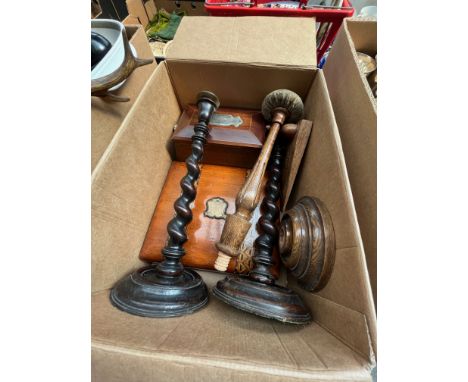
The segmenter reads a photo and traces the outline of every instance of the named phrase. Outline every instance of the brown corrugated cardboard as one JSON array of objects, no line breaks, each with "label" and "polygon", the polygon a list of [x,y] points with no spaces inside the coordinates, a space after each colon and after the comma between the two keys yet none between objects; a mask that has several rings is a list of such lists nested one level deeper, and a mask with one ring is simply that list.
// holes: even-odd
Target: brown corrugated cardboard
[{"label": "brown corrugated cardboard", "polygon": [[125,25],[140,25],[141,23],[140,21],[137,17],[129,15],[121,22]]},{"label": "brown corrugated cardboard", "polygon": [[[110,304],[107,290],[93,295],[93,380],[97,382],[162,381],[193,382],[236,381],[268,382],[319,381],[370,381],[366,360],[316,323],[305,326],[289,326],[242,312],[224,304],[212,296],[206,308],[191,316],[159,320],[131,316],[116,309]],[[210,289],[222,275],[208,272],[200,272]]]},{"label": "brown corrugated cardboard", "polygon": [[147,16],[150,22],[156,14],[157,12],[157,11],[156,7],[153,1],[154,0],[147,0],[144,4]]},{"label": "brown corrugated cardboard", "polygon": [[[272,66],[253,66],[230,63],[210,63],[210,73],[208,78],[204,71],[206,63],[197,61],[192,62],[171,60],[167,59],[171,68],[171,79],[178,90],[177,94],[181,104],[195,103],[197,92],[203,88],[208,87],[222,98],[224,107],[241,107],[253,109],[258,108],[266,94],[281,87],[286,79],[290,90],[294,91],[302,97],[305,97],[315,74],[314,70],[297,69],[283,70],[284,68]],[[235,84],[230,81],[230,74],[246,80]],[[244,96],[249,93],[249,97]]]},{"label": "brown corrugated cardboard", "polygon": [[377,303],[377,203],[377,111],[376,102],[366,79],[359,70],[356,51],[362,52],[374,56],[377,52],[377,22],[357,19],[346,19],[339,33],[325,64],[324,70],[341,138],[361,233],[366,255],[366,259],[375,303]]},{"label": "brown corrugated cardboard", "polygon": [[[177,44],[173,44],[168,48],[167,59],[173,61],[182,61],[186,60],[204,62],[235,63],[250,64],[258,66],[283,66],[303,68],[316,67],[316,61],[315,20],[313,18],[261,17],[197,17],[183,18],[176,33]],[[296,35],[300,29],[302,35]],[[194,36],[198,36],[195,40]]]},{"label": "brown corrugated cardboard", "polygon": [[143,0],[126,0],[126,4],[129,15],[138,18],[138,19],[143,27],[147,26],[149,22],[149,18],[143,2]]},{"label": "brown corrugated cardboard", "polygon": [[[168,320],[157,320],[130,316],[111,307],[108,297],[108,288],[122,276],[139,265],[138,253],[171,160],[166,143],[181,110],[167,72],[166,64],[162,64],[154,73],[97,167],[93,176],[93,332],[94,375],[96,381],[119,380],[143,380],[150,377],[157,381],[185,379],[188,371],[206,381],[216,381],[220,375],[209,372],[216,368],[222,375],[230,375],[233,380],[272,380],[293,381],[300,378],[311,380],[370,380],[368,369],[372,363],[373,353],[369,332],[375,334],[375,320],[359,234],[340,144],[322,73],[318,72],[306,100],[307,118],[314,120],[314,128],[293,195],[291,203],[303,195],[317,195],[330,209],[337,237],[337,260],[329,285],[318,295],[302,292],[313,312],[316,323],[300,329],[258,318],[225,306],[212,298],[208,307],[192,316]],[[218,278],[222,275],[203,273],[205,279]],[[229,74],[232,86],[242,80]],[[204,66],[205,74],[209,76],[209,64]],[[269,345],[270,352],[260,351]],[[170,334],[172,339],[164,339]]]},{"label": "brown corrugated cardboard", "polygon": [[[222,98],[224,106],[254,108],[260,104],[265,94],[281,87],[287,77],[288,87],[304,98],[314,78],[316,62],[315,46],[315,20],[310,18],[246,17],[189,17],[183,19],[175,36],[174,43],[168,47],[166,60],[170,63],[172,80],[175,86],[181,104],[194,103],[198,89],[208,87]],[[227,73],[246,79],[232,87]],[[204,65],[210,63],[210,77],[204,76]],[[197,38],[194,44],[194,36],[203,36],[203,38]],[[287,65],[288,71],[282,70]],[[256,31],[253,39],[252,31]]]},{"label": "brown corrugated cardboard", "polygon": [[[91,169],[93,170],[121,124],[147,80],[156,67],[156,62],[139,68],[133,72],[122,86],[114,93],[129,96],[130,102],[114,102],[95,97],[91,98],[91,129],[92,139],[91,162]],[[136,50],[139,58],[153,58],[151,50],[147,41],[145,33],[142,27],[134,26],[125,26],[129,40]]]},{"label": "brown corrugated cardboard", "polygon": [[[172,160],[166,146],[172,133],[172,128],[177,121],[181,112],[166,70],[159,72],[157,79],[152,82],[151,92],[149,96],[142,93],[110,144],[96,167],[92,177],[92,251],[93,255],[92,270],[92,291],[109,288],[130,269],[139,265],[138,255],[164,181]],[[127,232],[120,236],[119,232]],[[135,251],[136,257],[132,256]]]},{"label": "brown corrugated cardboard", "polygon": [[205,9],[203,1],[197,1],[193,2],[187,1],[182,1],[177,4],[175,0],[154,0],[154,3],[157,9],[164,9],[169,12],[178,11],[184,11],[187,15],[192,16],[209,16]]},{"label": "brown corrugated cardboard", "polygon": [[[323,74],[312,66],[304,67],[270,64],[257,65],[231,62],[190,61],[180,56],[160,65],[154,72],[95,169],[92,180],[93,226],[92,238],[93,252],[93,319],[92,324],[93,364],[93,381],[256,381],[370,381],[376,343],[375,315],[362,244],[338,131]],[[108,299],[109,288],[120,278],[139,265],[138,254],[172,159],[169,137],[185,103],[192,102],[199,90],[208,89],[216,92],[224,106],[259,108],[262,99],[272,88],[271,81],[275,86],[299,91],[305,102],[305,117],[315,123],[290,199],[290,205],[303,195],[317,196],[328,206],[334,225],[337,249],[335,266],[328,285],[316,295],[301,290],[290,277],[287,282],[304,297],[311,309],[315,322],[305,326],[290,326],[257,317],[224,305],[212,297],[207,307],[193,315],[169,319],[153,319],[131,316],[112,307]],[[203,272],[202,276],[210,287],[223,275]],[[191,82],[189,87],[176,79],[181,76]],[[304,36],[303,30],[298,26],[297,36]],[[192,39],[205,38],[201,32]],[[222,86],[216,82],[223,79]],[[179,44],[177,35],[174,44]]]}]

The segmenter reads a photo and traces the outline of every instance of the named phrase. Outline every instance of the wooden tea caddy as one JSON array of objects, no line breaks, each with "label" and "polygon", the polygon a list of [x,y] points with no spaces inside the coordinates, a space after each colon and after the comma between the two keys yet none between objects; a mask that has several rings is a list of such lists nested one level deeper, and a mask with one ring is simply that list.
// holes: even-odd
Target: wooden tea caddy
[{"label": "wooden tea caddy", "polygon": [[[207,140],[204,157],[200,163],[247,168],[249,169],[254,166],[265,140],[265,122],[262,114],[258,111],[229,108],[219,108],[210,120],[210,132]],[[187,105],[178,121],[171,139],[174,144],[175,152],[175,159],[178,161],[184,161],[189,154],[191,149],[191,137],[193,133],[194,126],[197,121],[197,108],[193,105]]]}]

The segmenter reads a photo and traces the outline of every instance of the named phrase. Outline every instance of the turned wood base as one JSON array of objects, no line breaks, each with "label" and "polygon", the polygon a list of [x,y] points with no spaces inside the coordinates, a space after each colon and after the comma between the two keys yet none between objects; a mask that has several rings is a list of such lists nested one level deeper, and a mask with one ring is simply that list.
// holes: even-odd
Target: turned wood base
[{"label": "turned wood base", "polygon": [[310,322],[312,318],[308,309],[298,295],[290,289],[276,285],[269,285],[254,281],[245,276],[232,275],[227,277],[223,280],[219,281],[212,291],[214,295],[222,301],[234,307],[259,316],[287,323],[296,324],[305,324]]},{"label": "turned wood base", "polygon": [[149,317],[171,317],[180,316],[192,313],[200,309],[206,305],[208,301],[208,291],[206,286],[199,274],[192,270],[185,269],[178,282],[168,284],[166,280],[158,276],[157,269],[153,266],[150,266],[141,268],[119,281],[110,292],[110,299],[113,305],[122,310],[128,313],[140,316]]},{"label": "turned wood base", "polygon": [[304,197],[297,202],[295,206],[283,214],[281,222],[279,245],[281,260],[286,267],[298,281],[299,285],[309,291],[317,291],[325,287],[331,275],[335,259],[335,236],[331,218],[324,204],[318,198]]}]

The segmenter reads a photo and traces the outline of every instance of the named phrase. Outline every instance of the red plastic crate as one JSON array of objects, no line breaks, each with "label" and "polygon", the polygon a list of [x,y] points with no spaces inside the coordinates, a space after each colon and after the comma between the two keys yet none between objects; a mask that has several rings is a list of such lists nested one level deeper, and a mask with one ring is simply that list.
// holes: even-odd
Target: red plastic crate
[{"label": "red plastic crate", "polygon": [[341,9],[331,8],[324,8],[302,9],[301,7],[306,5],[307,0],[300,0],[299,9],[263,8],[257,6],[260,4],[269,3],[274,0],[249,0],[250,6],[238,4],[230,5],[230,0],[205,0],[205,8],[210,15],[217,16],[272,16],[305,17],[315,17],[317,23],[330,23],[327,34],[322,38],[321,42],[317,47],[317,64],[321,59],[333,41],[342,23],[344,18],[353,16],[354,8],[349,0],[344,0]]}]

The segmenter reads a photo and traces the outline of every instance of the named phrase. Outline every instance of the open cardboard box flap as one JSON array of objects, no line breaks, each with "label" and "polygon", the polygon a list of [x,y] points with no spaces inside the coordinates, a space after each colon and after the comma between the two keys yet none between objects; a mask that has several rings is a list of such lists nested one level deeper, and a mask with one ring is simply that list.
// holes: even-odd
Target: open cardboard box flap
[{"label": "open cardboard box flap", "polygon": [[[92,309],[93,377],[95,381],[127,381],[136,380],[179,381],[192,380],[215,381],[323,381],[370,381],[376,343],[375,316],[362,244],[340,141],[323,74],[314,68],[298,71],[293,67],[274,68],[236,65],[225,65],[223,88],[215,81],[220,78],[218,63],[196,62],[183,67],[169,61],[157,67],[93,172],[92,181],[92,275],[93,305]],[[314,126],[290,201],[290,205],[305,195],[316,196],[326,204],[333,220],[337,250],[335,266],[329,284],[316,295],[303,291],[290,278],[287,283],[301,294],[311,309],[315,322],[305,326],[291,326],[250,315],[225,305],[212,297],[207,307],[190,316],[167,319],[154,319],[131,316],[112,307],[109,301],[109,290],[118,279],[141,265],[138,255],[172,160],[172,148],[168,140],[186,102],[193,102],[198,92],[204,89],[215,91],[224,106],[259,108],[263,97],[274,88],[287,88],[299,93],[305,101],[305,118],[313,120]],[[200,272],[210,288],[223,274]],[[180,76],[190,80],[190,86],[183,86],[176,79]],[[267,74],[278,74],[279,78],[269,78]],[[237,88],[250,91],[236,93]]]},{"label": "open cardboard box flap", "polygon": [[360,228],[365,251],[368,268],[375,304],[377,300],[377,128],[377,105],[367,80],[359,69],[356,51],[375,56],[377,52],[377,21],[354,19],[346,19],[337,37],[325,64],[324,71],[341,138]]}]

